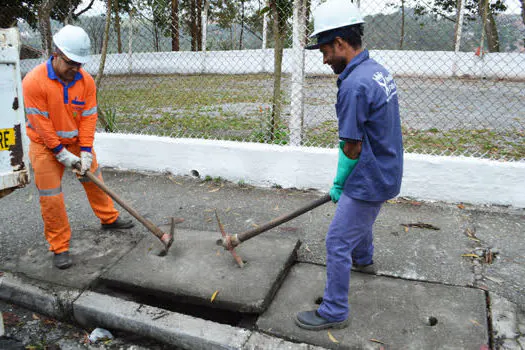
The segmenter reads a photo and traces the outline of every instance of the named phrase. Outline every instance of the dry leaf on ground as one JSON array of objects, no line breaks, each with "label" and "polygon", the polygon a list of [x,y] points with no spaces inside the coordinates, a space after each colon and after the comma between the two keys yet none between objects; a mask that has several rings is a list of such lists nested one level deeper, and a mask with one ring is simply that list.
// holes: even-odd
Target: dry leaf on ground
[{"label": "dry leaf on ground", "polygon": [[330,331],[327,332],[327,333],[330,340],[334,343],[339,343],[339,341],[332,335]]},{"label": "dry leaf on ground", "polygon": [[424,223],[420,222],[415,223],[401,224],[402,226],[407,227],[414,227],[418,228],[436,230],[440,230],[440,228],[431,224]]},{"label": "dry leaf on ground", "polygon": [[210,301],[211,302],[213,303],[219,292],[219,290],[216,290],[212,295]]}]

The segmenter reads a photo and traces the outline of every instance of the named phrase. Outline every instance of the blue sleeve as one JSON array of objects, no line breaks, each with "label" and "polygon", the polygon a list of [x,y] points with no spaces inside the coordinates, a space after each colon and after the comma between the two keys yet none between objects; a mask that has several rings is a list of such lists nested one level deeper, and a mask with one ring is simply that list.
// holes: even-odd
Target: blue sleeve
[{"label": "blue sleeve", "polygon": [[339,130],[339,138],[343,139],[362,140],[364,135],[363,130],[363,124],[367,117],[368,109],[368,105],[366,99],[366,97],[352,90],[341,90],[338,99],[336,106]]}]

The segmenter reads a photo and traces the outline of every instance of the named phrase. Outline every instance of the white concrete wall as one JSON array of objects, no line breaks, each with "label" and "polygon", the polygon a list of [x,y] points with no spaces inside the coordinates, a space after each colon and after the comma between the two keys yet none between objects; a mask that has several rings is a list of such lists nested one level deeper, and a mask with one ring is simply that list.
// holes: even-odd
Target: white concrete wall
[{"label": "white concrete wall", "polygon": [[[264,50],[247,50],[196,52],[183,51],[179,52],[136,53],[131,56],[127,54],[111,54],[107,56],[104,73],[108,75],[123,74],[239,74],[274,73],[273,48]],[[472,52],[461,52],[457,54],[450,51],[425,51],[371,50],[371,56],[387,67],[394,75],[403,76],[440,77],[465,76],[510,79],[525,79],[525,54],[515,53],[489,53],[480,58]],[[310,75],[321,74],[332,74],[331,69],[322,63],[322,54],[318,51],[305,50],[305,73]],[[291,73],[293,66],[293,56],[292,49],[284,49],[283,72]],[[93,75],[97,73],[101,55],[94,55],[91,61],[83,67]],[[31,69],[43,61],[39,59],[22,60],[22,74],[26,74]]]},{"label": "white concrete wall", "polygon": [[[193,139],[179,139],[151,136],[97,133],[95,147],[101,165],[125,169],[161,172],[167,171],[177,175],[189,175],[192,170],[197,170],[201,176],[221,177],[233,182],[241,181],[258,186],[280,185],[284,187],[311,188],[328,191],[335,175],[337,163],[337,150],[331,149],[283,146],[225,141],[216,141]],[[433,200],[479,204],[495,204],[525,207],[525,162],[502,162],[463,157],[452,157],[406,154],[404,175],[401,196],[409,196],[424,200]]]}]

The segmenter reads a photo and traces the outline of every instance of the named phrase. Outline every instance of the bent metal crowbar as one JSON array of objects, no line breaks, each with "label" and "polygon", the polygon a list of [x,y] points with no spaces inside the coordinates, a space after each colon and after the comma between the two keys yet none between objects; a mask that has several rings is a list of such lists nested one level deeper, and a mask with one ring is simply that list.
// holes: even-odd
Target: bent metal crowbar
[{"label": "bent metal crowbar", "polygon": [[222,238],[216,241],[216,244],[223,247],[231,253],[237,263],[241,269],[244,265],[244,262],[234,250],[239,244],[275,227],[293,219],[330,201],[331,199],[330,195],[327,194],[322,197],[313,201],[310,203],[288,214],[279,217],[254,229],[233,235],[226,234],[223,226],[215,210],[215,213],[222,236]]},{"label": "bent metal crowbar", "polygon": [[[174,239],[174,231],[175,219],[171,217],[171,225],[170,234],[165,233],[156,226],[150,221],[142,216],[134,209],[109,188],[95,175],[89,171],[88,171],[83,175],[94,183],[103,191],[120,205],[124,209],[141,223],[161,241],[164,246],[160,253],[157,255],[161,256],[165,256],[172,244]],[[76,163],[74,167],[78,172],[80,169],[80,163]]]}]

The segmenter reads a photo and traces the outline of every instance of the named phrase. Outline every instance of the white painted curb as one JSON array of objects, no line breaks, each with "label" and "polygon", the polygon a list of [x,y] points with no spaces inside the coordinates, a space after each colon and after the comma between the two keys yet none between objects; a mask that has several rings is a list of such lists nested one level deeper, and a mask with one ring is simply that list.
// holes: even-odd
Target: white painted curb
[{"label": "white painted curb", "polygon": [[[243,181],[248,184],[263,186],[279,185],[285,188],[312,188],[327,192],[330,187],[337,167],[337,149],[284,146],[216,140],[186,139],[142,135],[97,133],[95,147],[101,165],[117,168],[159,172],[168,172],[178,175],[188,175],[195,169],[202,176],[220,177],[233,182]],[[423,155],[407,153],[404,159],[404,175],[401,196],[408,196],[423,200],[485,204],[510,205],[525,209],[525,162],[504,162],[466,157],[454,157]]]}]

